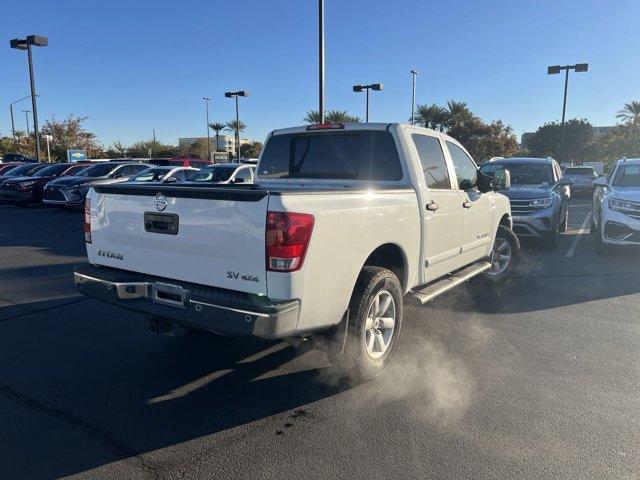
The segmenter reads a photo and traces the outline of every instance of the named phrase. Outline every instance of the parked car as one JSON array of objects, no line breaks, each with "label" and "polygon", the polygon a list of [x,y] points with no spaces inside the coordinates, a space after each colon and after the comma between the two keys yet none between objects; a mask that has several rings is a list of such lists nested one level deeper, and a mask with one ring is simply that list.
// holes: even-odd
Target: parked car
[{"label": "parked car", "polygon": [[167,166],[165,167],[153,167],[143,171],[135,177],[131,179],[131,182],[138,183],[171,183],[183,181],[200,170],[196,168],[186,167],[177,167]]},{"label": "parked car", "polygon": [[568,167],[563,171],[563,177],[572,179],[571,192],[575,194],[587,194],[590,198],[593,194],[594,188],[593,181],[599,177],[594,168],[590,166],[574,166]]},{"label": "parked car", "polygon": [[191,167],[200,169],[213,164],[211,162],[206,160],[194,158],[183,158],[177,157],[170,159],[152,159],[149,161],[155,165],[162,166],[172,166]]},{"label": "parked car", "polygon": [[[84,230],[89,264],[75,267],[75,286],[85,295],[147,315],[152,332],[169,332],[177,324],[223,334],[287,339],[294,343],[305,337],[327,352],[332,361],[352,367],[350,372],[367,377],[378,372],[392,359],[402,327],[404,295],[421,305],[484,271],[489,282],[495,285],[514,273],[520,244],[511,230],[512,221],[508,198],[494,191],[499,180],[508,189],[507,173],[493,180],[479,172],[475,163],[459,142],[442,133],[406,124],[366,123],[362,124],[326,124],[276,130],[269,137],[258,165],[257,185],[168,184],[161,187],[129,184],[94,186],[86,201]],[[197,177],[217,174],[216,166],[203,169]]]},{"label": "parked car", "polygon": [[74,176],[69,176],[50,181],[44,188],[43,203],[65,207],[81,207],[84,203],[86,195],[92,185],[102,184],[119,183],[128,181],[139,173],[149,168],[149,165],[135,162],[105,162],[91,165]]},{"label": "parked car", "polygon": [[606,177],[601,177],[594,181],[596,189],[593,196],[593,203],[591,223],[591,232],[594,236],[596,251],[603,252],[612,246],[631,245],[640,245],[640,158],[619,160]]},{"label": "parked car", "polygon": [[503,158],[488,162],[481,166],[481,172],[491,176],[498,170],[508,170],[510,174],[511,188],[507,191],[502,192],[509,198],[513,217],[513,230],[519,236],[536,238],[543,241],[544,245],[550,249],[556,249],[559,242],[559,234],[565,231],[568,225],[568,218],[571,180],[562,176],[561,169],[558,163],[550,158]]},{"label": "parked car", "polygon": [[202,182],[222,184],[249,183],[253,183],[255,174],[255,166],[251,165],[235,163],[222,163],[211,165],[202,169],[197,173],[186,180],[189,182]]},{"label": "parked car", "polygon": [[0,163],[0,175],[3,175],[8,172],[12,169],[16,167],[25,164],[22,162],[11,162],[9,163]]},{"label": "parked car", "polygon": [[12,178],[20,176],[30,176],[40,170],[52,164],[46,163],[26,163],[11,169],[5,173],[0,176],[0,185],[6,180]]},{"label": "parked car", "polygon": [[21,154],[13,153],[8,153],[3,156],[1,164],[2,163],[20,162],[25,163],[38,163],[38,160],[35,158]]},{"label": "parked car", "polygon": [[2,182],[0,186],[0,198],[1,200],[19,204],[40,203],[42,199],[44,186],[50,181],[56,178],[74,175],[84,169],[87,165],[76,163],[62,163],[60,164],[50,164],[29,176],[21,176],[13,177]]}]

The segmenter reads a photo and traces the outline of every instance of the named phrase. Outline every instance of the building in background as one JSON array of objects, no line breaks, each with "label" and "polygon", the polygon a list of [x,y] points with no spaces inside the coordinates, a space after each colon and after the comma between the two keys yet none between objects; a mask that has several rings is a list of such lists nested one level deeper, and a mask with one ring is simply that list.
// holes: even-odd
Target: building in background
[{"label": "building in background", "polygon": [[[221,151],[230,153],[234,151],[235,145],[235,140],[234,135],[220,134],[218,138],[218,149],[215,148],[216,136],[212,134],[210,138],[212,151]],[[207,138],[205,137],[186,137],[182,138],[179,138],[179,147],[189,147],[200,141],[206,142]],[[251,142],[247,139],[241,139],[239,144],[244,145]]]}]

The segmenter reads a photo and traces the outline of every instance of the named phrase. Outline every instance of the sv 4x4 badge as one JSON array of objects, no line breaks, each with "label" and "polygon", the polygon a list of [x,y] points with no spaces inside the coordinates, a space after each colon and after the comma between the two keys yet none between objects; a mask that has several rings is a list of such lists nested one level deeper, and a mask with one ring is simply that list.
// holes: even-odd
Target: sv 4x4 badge
[{"label": "sv 4x4 badge", "polygon": [[232,279],[238,279],[246,281],[257,282],[259,282],[259,278],[257,275],[249,274],[241,274],[238,272],[227,271],[226,274],[227,278]]}]

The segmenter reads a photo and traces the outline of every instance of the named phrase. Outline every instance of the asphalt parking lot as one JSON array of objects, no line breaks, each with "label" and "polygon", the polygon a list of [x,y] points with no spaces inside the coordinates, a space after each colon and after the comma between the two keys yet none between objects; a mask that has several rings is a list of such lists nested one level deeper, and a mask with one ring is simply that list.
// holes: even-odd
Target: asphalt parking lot
[{"label": "asphalt parking lot", "polygon": [[573,199],[568,233],[563,234],[558,251],[550,252],[527,243],[515,278],[498,293],[488,291],[478,279],[423,308],[407,307],[401,347],[393,367],[373,382],[345,386],[318,351],[269,342],[243,342],[206,335],[153,336],[146,331],[144,318],[79,296],[72,285],[72,266],[85,261],[81,213],[0,205],[0,473],[4,479],[47,478],[71,476],[82,478],[439,478],[640,478],[640,254],[634,249],[596,256],[586,222],[589,199]]}]

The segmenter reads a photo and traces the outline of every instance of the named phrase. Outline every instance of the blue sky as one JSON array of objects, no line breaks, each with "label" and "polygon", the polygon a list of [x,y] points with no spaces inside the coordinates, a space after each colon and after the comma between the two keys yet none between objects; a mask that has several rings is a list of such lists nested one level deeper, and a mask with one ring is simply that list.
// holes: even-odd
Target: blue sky
[{"label": "blue sky", "polygon": [[[317,2],[313,0],[157,1],[33,0],[26,2],[5,1],[0,3],[0,20],[4,37],[0,51],[0,113],[0,134],[11,131],[7,104],[29,93],[26,54],[9,48],[8,39],[29,34],[48,35],[49,47],[34,51],[41,123],[45,117],[89,116],[86,125],[106,146],[117,139],[126,143],[149,138],[154,127],[160,140],[174,145],[181,136],[205,136],[203,96],[212,97],[210,120],[226,121],[234,117],[234,104],[222,95],[228,89],[248,89],[252,96],[241,101],[241,118],[248,126],[245,136],[262,140],[271,129],[300,124],[306,111],[317,106]],[[383,82],[385,91],[372,93],[371,121],[406,121],[410,115],[410,69],[418,69],[417,103],[444,103],[449,99],[464,101],[484,120],[503,119],[519,135],[561,115],[563,78],[546,74],[546,65],[589,62],[590,72],[570,76],[567,117],[587,118],[595,125],[615,124],[615,113],[626,102],[640,98],[640,38],[635,27],[640,16],[640,3],[636,0],[499,1],[351,0],[326,0],[326,104],[364,117],[364,95],[351,92],[353,83]],[[24,130],[24,115],[19,110],[31,106],[26,102],[17,105],[17,126]]]}]

